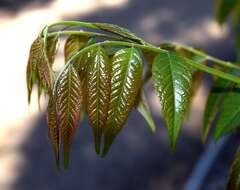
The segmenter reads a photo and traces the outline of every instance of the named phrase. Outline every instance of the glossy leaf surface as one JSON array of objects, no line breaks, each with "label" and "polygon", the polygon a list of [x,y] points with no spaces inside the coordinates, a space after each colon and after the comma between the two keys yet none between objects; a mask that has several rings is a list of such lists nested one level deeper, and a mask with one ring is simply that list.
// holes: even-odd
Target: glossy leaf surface
[{"label": "glossy leaf surface", "polygon": [[182,124],[187,111],[191,94],[192,74],[191,68],[186,64],[186,60],[174,53],[168,52],[170,53],[160,53],[154,60],[152,68],[153,78],[156,91],[161,101],[164,118],[166,122],[170,139],[171,147],[175,150],[176,143],[180,128]]},{"label": "glossy leaf surface", "polygon": [[101,139],[104,126],[105,128],[108,112],[109,102],[110,90],[110,86],[111,74],[110,76],[111,69],[111,65],[110,61],[106,52],[103,48],[99,46],[99,47],[95,48],[90,51],[90,58],[87,64],[87,79],[86,86],[87,106],[87,110],[90,123],[93,129],[95,142],[95,149],[98,154],[100,153],[101,143]]},{"label": "glossy leaf surface", "polygon": [[55,157],[56,165],[59,170],[60,168],[60,163],[59,152],[60,146],[59,127],[57,123],[57,119],[56,104],[56,99],[55,95],[51,95],[49,99],[47,110],[47,117],[48,129],[50,136],[51,141],[53,146]]},{"label": "glossy leaf surface", "polygon": [[[27,72],[26,75],[27,79],[28,99],[30,103],[30,98],[33,85],[37,83],[38,83],[38,89],[40,96],[41,94],[42,88],[47,89],[50,85],[50,73],[47,61],[45,58],[44,53],[44,43],[43,38],[39,37],[32,43],[30,50],[27,68]],[[52,66],[55,56],[58,38],[58,35],[54,35],[52,36],[47,38],[47,45],[46,50],[47,48],[47,54],[49,62],[49,66]]]},{"label": "glossy leaf surface", "polygon": [[102,156],[106,155],[115,137],[122,128],[128,116],[130,111],[132,110],[141,85],[141,80],[143,68],[142,58],[141,60],[140,54],[137,49],[133,48],[125,48],[127,49],[122,49],[116,52],[117,53],[113,56],[112,65],[112,71],[111,88],[110,103],[109,108],[106,128],[104,130],[104,148]]},{"label": "glossy leaf surface", "polygon": [[79,119],[81,109],[82,105],[82,101],[83,97],[82,96],[81,85],[79,77],[76,70],[75,69],[72,65],[73,64],[68,64],[60,74],[57,81],[56,82],[56,87],[57,109],[58,123],[59,127],[61,136],[61,140],[63,147],[63,151],[64,167],[68,166],[70,150],[74,134],[75,134]]}]

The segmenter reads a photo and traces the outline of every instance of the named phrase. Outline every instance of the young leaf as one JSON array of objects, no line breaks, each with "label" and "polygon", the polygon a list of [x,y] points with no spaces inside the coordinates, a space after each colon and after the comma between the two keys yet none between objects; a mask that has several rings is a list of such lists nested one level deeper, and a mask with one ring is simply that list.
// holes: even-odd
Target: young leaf
[{"label": "young leaf", "polygon": [[238,150],[236,157],[231,167],[230,175],[228,181],[227,185],[226,190],[239,190],[240,188],[240,150]]},{"label": "young leaf", "polygon": [[148,105],[146,100],[145,95],[146,94],[142,93],[140,100],[137,106],[137,108],[138,112],[142,115],[146,122],[147,122],[148,126],[152,132],[155,132],[156,128],[155,124],[153,119]]},{"label": "young leaf", "polygon": [[94,23],[95,26],[104,31],[106,31],[117,35],[121,35],[120,36],[133,41],[138,43],[142,44],[145,42],[140,38],[138,37],[134,34],[128,30],[124,28],[120,27],[116,25],[105,23]]},{"label": "young leaf", "polygon": [[43,86],[49,88],[51,85],[51,80],[52,75],[51,74],[52,70],[51,69],[55,58],[57,46],[58,39],[58,35],[57,34],[52,36],[47,37],[46,51],[47,59],[45,58],[44,53],[44,42],[42,38],[41,43],[41,49],[38,50],[41,51],[41,61],[37,65],[38,77],[41,82],[42,82]]},{"label": "young leaf", "polygon": [[239,0],[217,0],[217,7],[216,18],[219,23],[222,24],[226,21],[227,17],[228,17],[235,7],[239,2]]},{"label": "young leaf", "polygon": [[154,60],[152,68],[153,78],[155,86],[156,91],[160,99],[162,105],[163,113],[164,117],[166,121],[169,133],[171,148],[175,149],[178,136],[180,128],[184,119],[188,107],[189,101],[191,94],[192,74],[191,67],[186,64],[186,60],[175,53],[171,52],[166,53],[160,53]]},{"label": "young leaf", "polygon": [[58,123],[60,131],[62,144],[63,144],[63,151],[64,167],[66,168],[68,165],[69,161],[70,149],[72,142],[78,123],[81,109],[82,105],[82,101],[83,97],[81,89],[81,85],[79,77],[76,70],[75,69],[72,65],[71,63],[67,65],[66,65],[64,69],[60,74],[57,81],[56,82],[56,91],[57,107]]},{"label": "young leaf", "polygon": [[64,48],[65,62],[67,63],[72,56],[86,46],[87,43],[89,39],[88,37],[75,35],[71,35],[67,38]]},{"label": "young leaf", "polygon": [[49,99],[47,110],[47,117],[48,129],[50,136],[51,141],[53,146],[55,158],[57,168],[60,169],[59,149],[60,145],[59,130],[59,128],[57,122],[56,102],[56,98],[55,95],[52,94]]},{"label": "young leaf", "polygon": [[217,140],[221,137],[235,130],[239,127],[240,119],[240,90],[239,86],[238,86],[232,89],[231,88],[231,92],[227,93],[224,98],[223,103],[222,110],[219,116],[219,117],[214,134],[214,139]]},{"label": "young leaf", "polygon": [[43,41],[39,36],[32,44],[30,50],[27,67],[26,77],[28,93],[28,100],[30,104],[31,94],[32,88],[35,83],[36,83],[38,79],[37,78],[37,65],[42,63],[43,51],[42,52],[43,45]]},{"label": "young leaf", "polygon": [[[30,50],[29,58],[28,61],[26,77],[27,79],[28,99],[30,103],[30,101],[31,93],[33,85],[38,82],[39,91],[41,94],[42,90],[42,85],[46,90],[50,85],[50,75],[49,71],[48,64],[44,56],[44,43],[43,38],[39,37],[32,43]],[[58,35],[54,35],[52,36],[47,38],[47,54],[49,61],[50,66],[52,66],[54,60],[58,38]]]},{"label": "young leaf", "polygon": [[141,60],[140,54],[137,49],[133,48],[125,48],[127,49],[122,49],[117,52],[114,56],[112,62],[112,70],[111,89],[110,102],[107,121],[106,127],[104,129],[104,148],[102,153],[102,157],[106,155],[115,137],[121,129],[126,121],[130,111],[132,110],[141,85],[141,81],[143,68],[142,58]]},{"label": "young leaf", "polygon": [[104,126],[105,128],[107,118],[109,102],[110,89],[111,65],[110,61],[106,52],[100,45],[90,51],[90,57],[87,63],[87,81],[86,83],[87,109],[89,120],[94,132],[95,148],[97,154],[101,153],[100,152],[101,144],[101,139]]}]

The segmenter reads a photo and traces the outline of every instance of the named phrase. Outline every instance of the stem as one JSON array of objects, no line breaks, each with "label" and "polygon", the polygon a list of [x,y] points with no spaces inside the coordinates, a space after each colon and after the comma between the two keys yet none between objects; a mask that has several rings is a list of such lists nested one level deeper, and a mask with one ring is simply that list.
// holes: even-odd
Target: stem
[{"label": "stem", "polygon": [[91,23],[86,22],[72,21],[62,21],[58,22],[48,25],[49,28],[53,28],[53,27],[61,25],[68,26],[72,26],[85,27],[89,28],[98,29],[98,27]]},{"label": "stem", "polygon": [[170,43],[166,42],[168,43],[164,43],[161,45],[166,45],[170,47],[174,47],[176,49],[183,49],[189,52],[193,53],[197,55],[202,56],[206,58],[206,60],[213,62],[215,64],[217,64],[221,66],[233,69],[240,69],[240,66],[233,64],[230,62],[223,61],[219,59],[209,55],[205,54],[205,53],[191,47],[183,45],[176,43]]},{"label": "stem", "polygon": [[79,30],[81,31],[61,31],[48,33],[50,34],[47,36],[53,36],[57,34],[68,35],[77,35],[81,36],[94,37],[103,38],[115,40],[125,40],[121,37],[120,37],[104,34],[99,33],[95,32],[90,32]]},{"label": "stem", "polygon": [[[79,51],[69,60],[68,64],[75,60],[82,54],[86,52],[92,48],[96,47],[100,45],[117,46],[121,46],[134,47],[158,53],[168,53],[168,51],[157,47],[138,44],[128,42],[116,41],[106,41],[102,42],[96,43],[95,44],[88,46],[83,49]],[[240,84],[240,78],[235,76],[215,69],[204,65],[198,64],[189,59],[186,59],[186,64],[188,64],[191,66],[200,70],[227,80]]]}]

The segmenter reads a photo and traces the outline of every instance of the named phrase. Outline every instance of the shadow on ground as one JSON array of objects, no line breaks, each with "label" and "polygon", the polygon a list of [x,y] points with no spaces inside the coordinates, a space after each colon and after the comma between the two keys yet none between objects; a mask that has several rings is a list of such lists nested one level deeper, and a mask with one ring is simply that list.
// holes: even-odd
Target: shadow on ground
[{"label": "shadow on ground", "polygon": [[[143,190],[153,190],[157,189],[170,190],[179,190],[186,180],[203,149],[198,137],[191,136],[183,132],[180,138],[177,150],[175,154],[171,153],[168,144],[166,131],[163,122],[156,112],[154,113],[156,122],[159,127],[157,131],[154,135],[149,132],[143,120],[135,111],[129,119],[124,129],[115,141],[109,154],[105,159],[98,158],[94,152],[91,132],[86,121],[82,125],[79,129],[73,145],[70,168],[68,170],[58,174],[55,169],[51,146],[47,139],[47,129],[45,119],[45,115],[41,117],[38,123],[24,143],[21,150],[26,158],[26,165],[24,165],[20,175],[11,189],[18,190],[27,190],[31,189],[40,190],[64,190],[69,189],[73,190],[78,189],[91,190],[95,189],[102,190],[130,190],[134,189]],[[121,8],[107,9],[101,10],[95,13],[78,18],[80,21],[103,22],[108,22],[118,24],[128,28],[137,34],[156,44],[158,43],[154,39],[149,37],[153,33],[158,35],[165,40],[172,40],[184,26],[186,31],[206,18],[213,16],[213,3],[207,0],[202,1],[196,0],[191,1],[191,6],[188,0],[177,1],[159,0],[151,0],[147,1],[139,0],[132,0],[129,4]],[[234,53],[232,39],[228,41],[216,41],[205,45],[208,51],[214,55],[218,55],[223,58],[234,59]],[[219,188],[211,186],[211,190],[216,189],[222,189],[225,181],[229,165],[236,147],[231,146],[227,156],[220,157],[212,171],[215,171],[212,179],[218,179],[219,175],[224,173]],[[217,170],[219,162],[221,165],[221,171]],[[207,184],[203,190],[210,190]],[[173,19],[168,19],[171,15],[174,14]],[[164,14],[171,14],[163,18]],[[65,18],[68,20],[77,18]],[[149,22],[153,21],[153,27]],[[225,48],[228,46],[232,48]]]}]

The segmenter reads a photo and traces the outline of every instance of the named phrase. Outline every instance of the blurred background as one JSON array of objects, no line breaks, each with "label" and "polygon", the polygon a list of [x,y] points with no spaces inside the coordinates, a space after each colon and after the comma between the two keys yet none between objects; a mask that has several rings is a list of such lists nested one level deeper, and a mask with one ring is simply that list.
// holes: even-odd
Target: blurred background
[{"label": "blurred background", "polygon": [[[206,95],[210,87],[210,79],[207,75],[193,100],[192,111],[183,128],[176,153],[172,153],[169,147],[166,128],[162,119],[160,106],[157,98],[154,94],[151,82],[146,89],[149,103],[158,127],[155,135],[148,130],[144,121],[136,111],[132,112],[125,127],[115,141],[107,157],[103,159],[98,158],[94,151],[91,131],[86,120],[81,124],[74,141],[72,152],[70,168],[60,173],[56,170],[51,146],[47,138],[47,129],[45,113],[45,102],[43,98],[40,112],[38,109],[35,91],[33,101],[29,107],[27,103],[27,92],[25,82],[25,70],[30,46],[40,30],[46,24],[61,20],[77,20],[81,21],[114,23],[127,28],[147,41],[157,45],[163,41],[174,41],[204,49],[211,55],[227,60],[235,60],[235,46],[233,33],[228,25],[221,27],[214,21],[214,1],[204,0],[171,0],[63,0],[0,0],[0,60],[1,64],[0,75],[1,92],[0,97],[0,190],[68,190],[82,189],[87,190],[130,190],[134,189],[143,190],[176,190],[183,189],[190,177],[196,164],[204,153],[207,146],[202,144],[200,138],[200,130],[202,123],[202,114],[206,99]],[[219,190],[224,189],[229,167],[232,160],[239,141],[238,135],[233,135],[224,145],[218,157],[211,165],[200,189],[207,190]],[[56,61],[60,62],[62,50]]]}]

